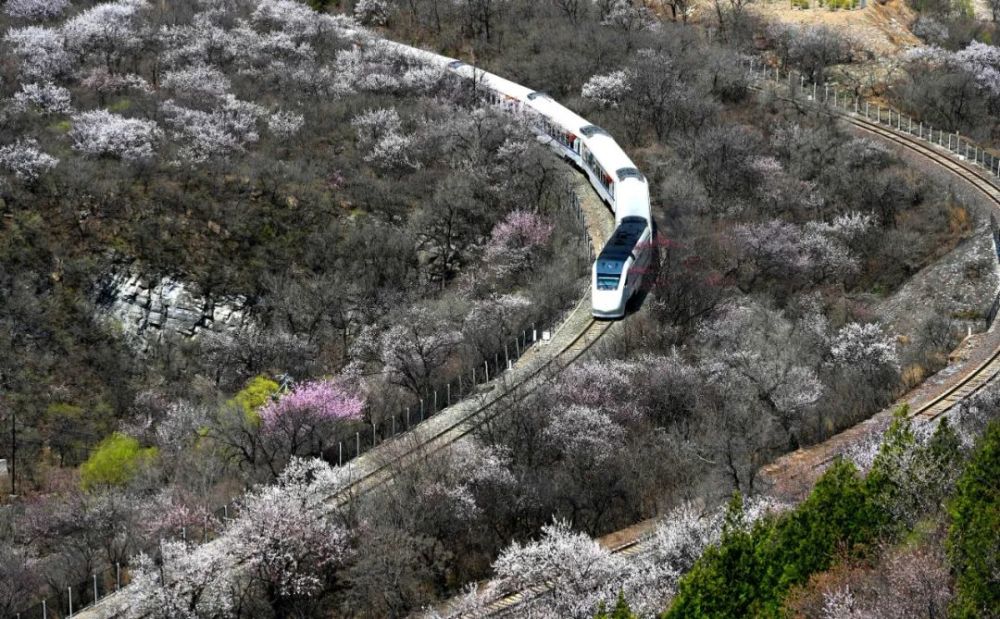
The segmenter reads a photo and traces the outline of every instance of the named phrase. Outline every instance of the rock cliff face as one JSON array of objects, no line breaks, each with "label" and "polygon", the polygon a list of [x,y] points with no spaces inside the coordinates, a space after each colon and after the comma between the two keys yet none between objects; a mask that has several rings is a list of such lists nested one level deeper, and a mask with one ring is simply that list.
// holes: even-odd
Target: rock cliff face
[{"label": "rock cliff face", "polygon": [[117,324],[125,335],[142,350],[166,337],[176,335],[191,338],[205,331],[225,336],[232,336],[251,325],[245,298],[238,296],[219,298],[203,295],[193,286],[169,277],[154,280],[132,271],[122,271],[108,275],[98,284],[96,301],[104,318]]}]

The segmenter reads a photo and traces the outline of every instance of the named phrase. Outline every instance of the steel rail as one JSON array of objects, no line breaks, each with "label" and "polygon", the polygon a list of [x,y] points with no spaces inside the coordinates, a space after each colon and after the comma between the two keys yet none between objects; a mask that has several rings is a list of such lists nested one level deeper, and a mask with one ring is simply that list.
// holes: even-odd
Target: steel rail
[{"label": "steel rail", "polygon": [[[380,465],[374,470],[338,489],[323,499],[323,503],[339,507],[359,497],[392,480],[398,467],[409,462],[426,458],[467,436],[483,425],[505,412],[503,405],[511,405],[522,401],[539,390],[550,376],[548,372],[554,369],[557,373],[572,364],[587,352],[615,323],[590,319],[568,344],[518,382],[489,401],[423,440],[392,460]],[[389,440],[382,444],[403,443],[408,438],[408,433]]]}]

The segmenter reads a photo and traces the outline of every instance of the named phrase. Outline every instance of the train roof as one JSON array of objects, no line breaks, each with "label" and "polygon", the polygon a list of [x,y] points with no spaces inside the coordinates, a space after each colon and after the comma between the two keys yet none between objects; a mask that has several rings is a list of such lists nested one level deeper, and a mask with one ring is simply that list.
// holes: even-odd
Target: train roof
[{"label": "train roof", "polygon": [[478,80],[483,85],[504,95],[524,102],[532,90],[521,85],[458,60],[453,60],[447,64],[447,68],[459,75],[466,78]]},{"label": "train roof", "polygon": [[591,123],[542,92],[533,92],[527,96],[529,106],[536,111],[544,116],[551,122],[576,135],[582,135],[582,129]]},{"label": "train roof", "polygon": [[645,218],[634,216],[636,217],[625,217],[615,230],[605,246],[600,253],[598,260],[607,260],[624,261],[629,257],[642,235],[647,225]]}]

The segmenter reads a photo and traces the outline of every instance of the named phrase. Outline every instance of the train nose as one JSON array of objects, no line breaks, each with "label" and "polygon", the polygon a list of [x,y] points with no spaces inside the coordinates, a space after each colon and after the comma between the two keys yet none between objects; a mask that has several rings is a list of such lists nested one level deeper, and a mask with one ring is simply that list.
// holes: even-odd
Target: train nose
[{"label": "train nose", "polygon": [[599,291],[593,291],[592,308],[593,306],[593,316],[601,318],[620,318],[624,316],[624,304],[621,292],[616,290],[612,291]]}]

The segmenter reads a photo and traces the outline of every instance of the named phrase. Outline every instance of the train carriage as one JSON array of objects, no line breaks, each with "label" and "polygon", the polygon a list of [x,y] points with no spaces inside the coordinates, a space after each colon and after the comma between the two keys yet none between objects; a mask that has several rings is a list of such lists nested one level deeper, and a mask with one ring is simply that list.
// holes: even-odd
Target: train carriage
[{"label": "train carriage", "polygon": [[593,187],[615,215],[616,226],[614,232],[592,267],[592,313],[595,317],[611,319],[623,317],[629,300],[641,286],[643,275],[649,264],[653,230],[647,181],[628,156],[607,132],[566,108],[547,95],[530,89],[457,60],[435,55],[434,63],[443,66],[452,73],[482,85],[489,99],[511,111],[530,114],[537,132],[555,151],[584,171]]}]

